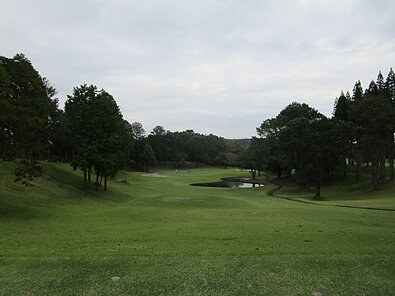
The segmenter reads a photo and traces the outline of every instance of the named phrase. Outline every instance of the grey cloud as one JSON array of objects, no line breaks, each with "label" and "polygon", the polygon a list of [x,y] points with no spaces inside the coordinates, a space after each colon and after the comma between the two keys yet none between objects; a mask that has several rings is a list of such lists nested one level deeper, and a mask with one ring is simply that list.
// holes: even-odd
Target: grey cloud
[{"label": "grey cloud", "polygon": [[172,130],[191,128],[200,132],[210,132],[229,137],[248,137],[255,134],[255,128],[266,118],[274,116],[289,103],[296,100],[306,102],[327,115],[331,114],[334,100],[341,90],[350,90],[359,78],[366,87],[381,69],[385,74],[395,62],[395,39],[393,35],[395,5],[393,1],[334,1],[286,0],[272,1],[161,1],[157,0],[137,1],[116,0],[112,1],[25,1],[17,0],[3,4],[0,14],[0,32],[2,36],[2,55],[11,56],[18,52],[24,52],[43,76],[47,76],[59,91],[59,98],[63,102],[74,87],[84,83],[92,83],[110,92],[118,102],[127,120],[143,122],[147,130],[158,124]]}]

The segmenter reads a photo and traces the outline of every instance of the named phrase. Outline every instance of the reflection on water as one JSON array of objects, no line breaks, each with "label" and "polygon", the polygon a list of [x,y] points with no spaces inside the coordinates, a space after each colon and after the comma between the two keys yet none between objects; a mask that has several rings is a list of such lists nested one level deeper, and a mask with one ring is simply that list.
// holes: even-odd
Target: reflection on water
[{"label": "reflection on water", "polygon": [[[245,188],[260,187],[264,185],[259,183],[254,183],[250,178],[236,177],[230,177],[228,178],[222,178],[221,181],[206,183],[199,183],[191,184],[189,185],[196,186],[216,187],[235,188]],[[244,181],[248,181],[249,182],[244,182]]]}]

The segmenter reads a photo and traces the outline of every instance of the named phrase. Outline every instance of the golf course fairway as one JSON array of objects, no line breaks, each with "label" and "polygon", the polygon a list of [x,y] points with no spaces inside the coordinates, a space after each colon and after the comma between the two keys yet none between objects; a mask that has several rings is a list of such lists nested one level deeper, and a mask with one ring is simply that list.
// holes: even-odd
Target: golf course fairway
[{"label": "golf course fairway", "polygon": [[[0,166],[0,295],[231,295],[395,295],[395,211],[389,211],[333,207],[325,203],[395,209],[395,194],[393,183],[374,193],[346,185],[322,189],[323,196],[328,195],[330,200],[314,205],[295,202],[266,195],[278,185],[269,184],[256,188],[220,188],[188,186],[193,183],[218,181],[222,177],[248,176],[247,172],[217,168],[199,168],[189,170],[152,170],[158,175],[146,176],[141,172],[121,172],[114,181],[109,181],[108,192],[95,192],[91,187],[84,189],[80,172],[72,170],[69,164],[44,163],[45,176],[34,181],[34,188],[14,183],[11,164],[2,162]],[[275,194],[298,198],[298,193],[280,190]],[[299,198],[308,200],[308,193]]]}]

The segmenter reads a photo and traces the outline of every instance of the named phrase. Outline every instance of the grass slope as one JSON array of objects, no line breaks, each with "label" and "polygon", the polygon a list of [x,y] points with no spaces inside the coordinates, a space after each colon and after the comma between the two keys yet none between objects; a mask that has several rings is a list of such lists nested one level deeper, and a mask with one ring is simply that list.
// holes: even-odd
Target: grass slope
[{"label": "grass slope", "polygon": [[[80,173],[72,171],[68,165],[45,163],[46,177],[37,180],[34,187],[28,188],[13,183],[10,164],[0,163],[0,295],[311,295],[314,291],[327,295],[394,295],[395,287],[395,212],[390,212],[317,206],[296,203],[267,196],[266,192],[275,186],[237,189],[194,187],[188,183],[215,181],[221,177],[242,175],[231,169],[205,168],[195,169],[190,172],[156,171],[169,177],[165,178],[145,177],[136,172],[122,172],[115,181],[110,182],[108,193],[84,190]],[[382,200],[394,208],[394,196],[382,194]],[[120,281],[112,282],[111,277],[120,277]]]},{"label": "grass slope", "polygon": [[[355,182],[355,177],[351,175],[347,178],[343,180],[338,180],[331,183],[327,184],[322,187],[322,194],[323,200],[319,202],[315,201],[314,198],[315,193],[311,190],[302,190],[293,184],[288,184],[280,190],[275,193],[279,196],[301,199],[299,200],[313,201],[320,204],[327,205],[333,204],[335,205],[339,205],[380,208],[389,209],[395,209],[395,181],[391,181],[387,180],[386,184],[379,186],[378,190],[374,191],[371,184],[370,177],[370,168],[364,168],[364,174],[359,182]],[[387,177],[389,174],[389,168],[388,170]]]}]

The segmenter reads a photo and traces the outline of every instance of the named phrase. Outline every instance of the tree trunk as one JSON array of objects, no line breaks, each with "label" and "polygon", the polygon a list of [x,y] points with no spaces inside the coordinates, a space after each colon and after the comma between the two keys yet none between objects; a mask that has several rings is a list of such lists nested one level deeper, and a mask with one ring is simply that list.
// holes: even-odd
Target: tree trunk
[{"label": "tree trunk", "polygon": [[390,147],[389,159],[390,167],[390,180],[393,181],[394,179],[394,135],[392,135],[392,137]]},{"label": "tree trunk", "polygon": [[317,182],[315,187],[316,191],[315,195],[315,199],[321,199],[321,191],[320,193],[321,186],[321,182]]},{"label": "tree trunk", "polygon": [[104,181],[104,191],[108,190],[107,189],[107,176],[105,176]]},{"label": "tree trunk", "polygon": [[386,151],[383,147],[380,152],[379,165],[379,175],[380,183],[383,184],[386,182],[386,174],[385,170],[386,156]]},{"label": "tree trunk", "polygon": [[50,145],[48,140],[47,153],[47,161],[51,160],[50,159]]},{"label": "tree trunk", "polygon": [[352,158],[349,158],[349,163],[350,165],[354,165],[354,157],[350,157]]},{"label": "tree trunk", "polygon": [[360,180],[361,174],[362,156],[362,153],[359,149],[357,152],[356,159],[356,179],[359,180]]},{"label": "tree trunk", "polygon": [[371,165],[371,175],[373,187],[374,190],[377,190],[378,183],[377,168],[377,162],[378,164],[377,158],[377,154],[376,152],[374,156],[373,154],[373,157]]},{"label": "tree trunk", "polygon": [[88,172],[88,181],[91,182],[91,167],[89,167]]},{"label": "tree trunk", "polygon": [[255,180],[256,178],[256,170],[252,169],[251,168],[252,179]]},{"label": "tree trunk", "polygon": [[100,175],[96,174],[96,178],[95,187],[96,191],[98,191],[99,181],[99,176]]},{"label": "tree trunk", "polygon": [[83,169],[84,175],[84,187],[86,187],[87,179],[87,169],[85,168]]}]

